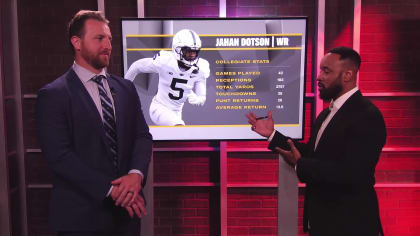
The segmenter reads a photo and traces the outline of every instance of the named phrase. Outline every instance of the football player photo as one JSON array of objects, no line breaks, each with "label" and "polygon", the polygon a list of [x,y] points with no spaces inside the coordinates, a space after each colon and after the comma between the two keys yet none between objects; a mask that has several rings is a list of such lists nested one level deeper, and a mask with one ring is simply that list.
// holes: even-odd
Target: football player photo
[{"label": "football player photo", "polygon": [[182,109],[186,101],[193,105],[201,106],[205,104],[206,98],[206,81],[210,74],[210,69],[208,61],[198,56],[202,45],[200,38],[196,32],[188,29],[182,29],[175,34],[172,41],[172,51],[159,51],[153,58],[143,58],[136,61],[130,66],[124,78],[133,81],[139,73],[157,73],[159,76],[158,89],[156,94],[153,98],[149,108],[150,118],[155,125],[164,126],[186,125],[182,118]]}]

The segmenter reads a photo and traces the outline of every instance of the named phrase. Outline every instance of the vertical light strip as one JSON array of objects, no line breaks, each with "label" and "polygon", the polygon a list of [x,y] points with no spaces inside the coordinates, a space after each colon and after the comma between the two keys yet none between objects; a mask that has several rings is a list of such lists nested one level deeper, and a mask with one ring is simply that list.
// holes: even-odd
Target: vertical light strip
[{"label": "vertical light strip", "polygon": [[[154,187],[154,182],[155,182],[153,177],[154,175],[154,153],[153,151],[151,161],[149,165],[148,177],[147,183],[144,190],[145,199],[147,203],[146,208],[148,215],[143,217],[142,220],[142,224],[141,231],[140,235],[146,235],[153,236],[154,234]],[[137,17],[140,18],[145,18],[145,5],[144,0],[137,0]],[[121,39],[124,40],[126,39]]]},{"label": "vertical light strip", "polygon": [[219,0],[219,17],[222,18],[226,18],[226,0]]},{"label": "vertical light strip", "polygon": [[143,188],[144,197],[147,203],[146,206],[147,215],[142,217],[141,224],[142,222],[141,233],[140,235],[154,236],[154,181],[154,151],[152,154],[151,160],[149,164],[148,170],[147,179],[144,189]]},{"label": "vertical light strip", "polygon": [[104,15],[106,15],[105,8],[105,3],[104,1],[106,0],[97,0],[98,10],[99,11],[103,12]]},{"label": "vertical light strip", "polygon": [[220,141],[220,222],[221,230],[220,235],[223,236],[227,236],[227,141]]},{"label": "vertical light strip", "polygon": [[[2,65],[3,67],[3,16],[0,19],[0,112],[0,166],[0,200],[2,207],[0,207],[0,235],[12,235],[11,215],[11,211],[10,209],[12,205],[10,200],[11,196],[9,188],[8,167],[8,160],[6,138],[6,115],[4,111],[6,111],[5,106],[5,97],[3,93],[3,84],[5,84],[4,79],[3,70]],[[2,9],[2,4],[0,0],[0,10],[1,14],[3,14]]]},{"label": "vertical light strip", "polygon": [[144,0],[137,0],[137,17],[140,18],[145,18],[145,7]]},{"label": "vertical light strip", "polygon": [[16,133],[17,135],[16,140],[17,164],[19,180],[19,192],[20,214],[20,224],[22,229],[21,234],[23,236],[28,236],[28,219],[27,194],[25,172],[26,167],[25,163],[25,153],[23,120],[23,107],[21,83],[22,83],[20,69],[19,45],[18,24],[18,0],[12,0],[10,3],[9,27],[10,39],[11,44],[10,55],[11,64],[12,68],[10,70],[13,77],[14,85],[14,101],[16,105],[15,115],[16,129],[17,129]]},{"label": "vertical light strip", "polygon": [[[221,141],[220,144],[220,235],[223,236],[227,236],[227,142],[225,141]],[[222,18],[226,18],[226,0],[219,0],[219,17]]]},{"label": "vertical light strip", "polygon": [[286,163],[281,155],[279,155],[278,160],[278,186],[277,191],[278,213],[278,236],[298,236],[298,182],[296,171],[290,165]]},{"label": "vertical light strip", "polygon": [[313,77],[314,81],[313,80],[315,91],[314,90],[315,98],[315,108],[316,116],[320,115],[319,114],[323,109],[323,102],[319,97],[318,92],[319,94],[316,78],[320,71],[319,65],[321,60],[324,55],[325,32],[325,0],[318,0],[317,19],[317,23],[316,50],[316,57],[314,65],[316,69],[315,68],[316,73]]},{"label": "vertical light strip", "polygon": [[[97,0],[97,7],[98,11],[102,12],[105,17],[106,17],[105,6],[105,0]],[[105,71],[107,71],[108,67],[105,67]]]},{"label": "vertical light strip", "polygon": [[[361,17],[361,0],[354,0],[354,13],[353,32],[353,49],[358,52],[359,52],[360,55],[360,45]],[[357,86],[359,86],[359,74],[358,72],[357,79]]]}]

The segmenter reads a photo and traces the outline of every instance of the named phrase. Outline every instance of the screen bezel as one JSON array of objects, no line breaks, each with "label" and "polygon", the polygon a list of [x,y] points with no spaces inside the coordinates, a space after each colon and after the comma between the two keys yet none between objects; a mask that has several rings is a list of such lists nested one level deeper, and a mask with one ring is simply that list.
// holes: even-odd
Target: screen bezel
[{"label": "screen bezel", "polygon": [[[305,137],[305,117],[306,91],[307,69],[308,42],[308,16],[285,16],[283,17],[246,17],[224,18],[207,17],[199,18],[200,17],[195,18],[163,17],[139,18],[133,17],[124,17],[120,18],[120,32],[121,40],[120,44],[121,54],[121,71],[123,79],[125,75],[124,69],[124,65],[123,28],[123,22],[126,21],[191,21],[206,21],[213,20],[217,21],[222,20],[224,21],[237,20],[296,20],[296,19],[305,21],[305,37],[304,39],[305,45],[303,73],[304,77],[303,79],[303,83],[302,112],[302,124],[301,128],[302,138],[292,138],[295,140],[303,140]],[[155,142],[192,142],[215,141],[263,141],[267,138],[262,137],[259,139],[197,139],[166,139],[152,140]]]}]

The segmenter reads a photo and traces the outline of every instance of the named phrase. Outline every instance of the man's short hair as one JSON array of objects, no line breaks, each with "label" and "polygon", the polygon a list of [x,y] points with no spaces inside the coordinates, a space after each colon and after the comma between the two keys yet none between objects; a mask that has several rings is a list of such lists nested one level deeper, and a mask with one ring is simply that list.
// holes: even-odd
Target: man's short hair
[{"label": "man's short hair", "polygon": [[71,38],[74,36],[82,37],[84,34],[84,27],[86,20],[91,19],[92,19],[109,24],[109,21],[104,17],[103,13],[99,11],[81,10],[75,14],[68,24],[67,31],[68,37],[68,41],[73,52],[74,54],[74,48],[71,42]]},{"label": "man's short hair", "polygon": [[350,61],[355,67],[357,71],[358,69],[359,71],[361,63],[361,59],[360,55],[356,51],[351,48],[350,48],[342,46],[341,47],[337,47],[332,49],[328,51],[328,53],[332,53],[340,55],[340,60],[346,60]]}]

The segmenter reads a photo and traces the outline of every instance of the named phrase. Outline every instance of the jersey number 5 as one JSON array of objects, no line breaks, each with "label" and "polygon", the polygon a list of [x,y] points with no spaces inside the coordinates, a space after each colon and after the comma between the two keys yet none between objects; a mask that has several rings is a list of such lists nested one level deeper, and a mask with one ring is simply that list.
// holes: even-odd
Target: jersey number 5
[{"label": "jersey number 5", "polygon": [[184,90],[181,88],[176,87],[177,83],[187,84],[188,81],[184,79],[174,78],[173,79],[170,86],[172,90],[177,91],[179,92],[178,96],[175,96],[171,93],[168,94],[171,99],[174,100],[178,100],[182,98],[183,96]]}]

